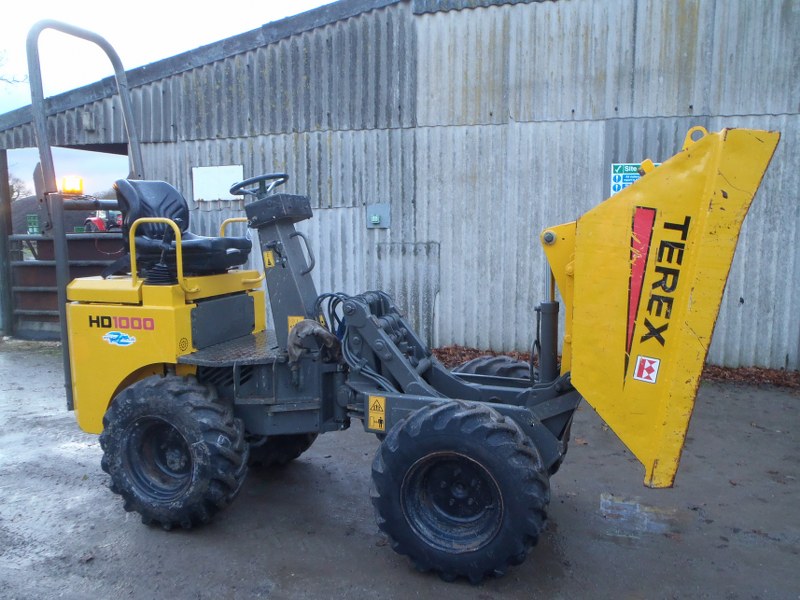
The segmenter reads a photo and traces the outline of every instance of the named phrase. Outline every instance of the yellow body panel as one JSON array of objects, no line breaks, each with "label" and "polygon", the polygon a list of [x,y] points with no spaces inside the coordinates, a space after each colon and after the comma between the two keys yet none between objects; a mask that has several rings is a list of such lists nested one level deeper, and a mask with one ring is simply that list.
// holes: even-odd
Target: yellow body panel
[{"label": "yellow body panel", "polygon": [[250,290],[259,285],[264,278],[260,272],[255,270],[245,270],[241,271],[232,271],[224,274],[210,275],[199,277],[186,277],[187,287],[198,291],[186,293],[187,300],[195,300]]},{"label": "yellow body panel", "polygon": [[[99,434],[102,430],[102,419],[111,400],[121,389],[146,376],[163,372],[168,366],[180,374],[191,374],[195,367],[176,364],[179,356],[193,352],[191,313],[195,305],[194,300],[245,291],[254,299],[255,322],[254,333],[265,329],[265,296],[263,291],[252,289],[261,278],[257,271],[234,271],[227,274],[186,278],[186,287],[197,291],[187,292],[181,285],[153,286],[137,281],[132,284],[130,278],[111,278],[104,280],[97,277],[76,279],[69,285],[67,310],[74,407],[78,424],[85,431]],[[128,290],[135,290],[142,297],[138,303],[131,302],[133,296],[125,290],[126,281]]]},{"label": "yellow body panel", "polygon": [[67,308],[70,353],[72,358],[72,384],[75,413],[79,425],[85,432],[98,433],[102,431],[102,418],[112,398],[129,375],[148,366],[156,372],[163,372],[165,364],[175,364],[178,356],[192,351],[191,330],[191,305],[124,305],[71,303]]},{"label": "yellow body panel", "polygon": [[[128,304],[138,304],[142,301],[141,294],[142,281],[133,282],[130,277],[111,277],[104,280],[99,275],[95,277],[86,277],[73,280],[68,287],[68,297],[69,301],[88,302],[96,302],[101,301],[106,302]],[[102,298],[98,298],[98,292],[102,293]]]},{"label": "yellow body panel", "polygon": [[567,307],[567,338],[564,353],[575,386],[646,468],[645,483],[653,487],[667,487],[673,483],[703,367],[742,222],[778,142],[779,133],[741,129],[708,134],[694,143],[688,138],[684,150],[573,223],[549,229],[557,235],[553,243],[542,242]]},{"label": "yellow body panel", "polygon": [[[250,290],[263,280],[263,275],[254,269],[220,274],[185,278],[187,287],[196,291],[186,292],[179,286],[143,286],[143,281],[138,278],[135,282],[131,277],[117,276],[104,279],[100,276],[77,278],[68,285],[68,300],[78,302],[140,304],[143,300],[143,289],[148,290],[152,297],[144,303],[156,301],[152,296],[166,293],[168,297],[185,299],[190,301]],[[167,301],[162,299],[159,303]]]}]

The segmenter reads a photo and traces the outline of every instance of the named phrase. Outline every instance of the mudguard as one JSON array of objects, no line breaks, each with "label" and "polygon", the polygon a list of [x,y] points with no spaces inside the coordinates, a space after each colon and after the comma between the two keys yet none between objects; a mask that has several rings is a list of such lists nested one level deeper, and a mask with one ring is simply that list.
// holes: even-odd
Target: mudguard
[{"label": "mudguard", "polygon": [[703,128],[693,128],[687,135],[683,150],[658,167],[645,160],[646,176],[573,222],[546,230],[540,237],[566,309],[566,327],[562,357],[562,372],[570,371],[573,384],[645,467],[645,484],[651,487],[668,487],[673,484],[722,296],[743,220],[777,145],[780,133],[733,128],[709,135]]}]

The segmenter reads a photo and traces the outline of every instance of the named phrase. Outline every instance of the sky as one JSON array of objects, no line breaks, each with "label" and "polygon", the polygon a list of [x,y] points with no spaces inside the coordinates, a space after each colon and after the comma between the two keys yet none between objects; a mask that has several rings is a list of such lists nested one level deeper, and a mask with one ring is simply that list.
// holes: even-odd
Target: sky
[{"label": "sky", "polygon": [[[22,79],[27,75],[26,38],[32,25],[43,19],[54,19],[95,32],[103,37],[115,48],[126,70],[154,62],[241,33],[255,29],[266,23],[328,4],[331,0],[227,0],[218,3],[154,0],[141,0],[129,5],[97,0],[25,0],[8,5],[2,12],[3,33],[0,37],[0,76]],[[39,39],[40,59],[45,97],[53,95],[91,83],[113,74],[111,64],[103,51],[92,44],[52,30],[44,30]],[[128,174],[127,158],[65,149],[53,149],[58,178],[74,174],[83,175],[87,194],[110,189],[114,180]],[[30,104],[30,90],[27,82],[8,85],[0,82],[0,115]],[[11,174],[25,181],[32,191],[31,176],[39,155],[35,149],[9,151],[9,169]]]}]

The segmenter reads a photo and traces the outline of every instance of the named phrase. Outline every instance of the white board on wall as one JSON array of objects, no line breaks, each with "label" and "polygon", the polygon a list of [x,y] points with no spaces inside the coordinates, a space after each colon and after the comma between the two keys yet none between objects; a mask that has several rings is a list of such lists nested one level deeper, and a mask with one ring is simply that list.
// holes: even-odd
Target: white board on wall
[{"label": "white board on wall", "polygon": [[229,193],[231,186],[243,180],[243,165],[221,165],[223,166],[199,167],[192,167],[192,176],[193,198],[195,202],[207,201],[240,199],[240,196],[234,196]]}]

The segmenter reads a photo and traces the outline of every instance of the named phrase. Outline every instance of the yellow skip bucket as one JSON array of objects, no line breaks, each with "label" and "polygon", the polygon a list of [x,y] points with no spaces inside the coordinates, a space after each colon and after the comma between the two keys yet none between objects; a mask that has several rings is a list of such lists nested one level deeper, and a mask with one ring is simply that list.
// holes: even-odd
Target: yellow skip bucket
[{"label": "yellow skip bucket", "polygon": [[561,372],[570,371],[573,384],[646,468],[645,484],[652,487],[669,487],[673,483],[719,307],[743,221],[779,141],[780,133],[732,128],[710,134],[701,128],[693,128],[687,135],[683,150],[656,168],[648,160],[643,164],[646,174],[641,179],[573,222],[546,230],[540,237],[566,309],[566,325]]}]

